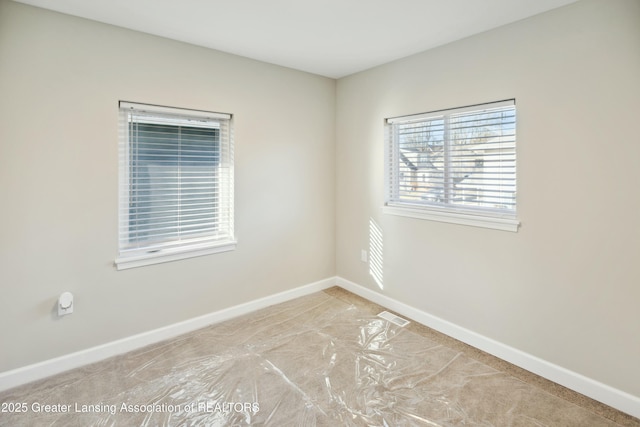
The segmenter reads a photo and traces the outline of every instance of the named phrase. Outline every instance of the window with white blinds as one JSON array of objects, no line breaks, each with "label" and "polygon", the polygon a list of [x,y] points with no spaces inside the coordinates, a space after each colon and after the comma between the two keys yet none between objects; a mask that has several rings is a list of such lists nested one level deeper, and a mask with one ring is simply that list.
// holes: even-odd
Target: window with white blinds
[{"label": "window with white blinds", "polygon": [[231,115],[123,102],[119,102],[120,114],[119,255],[116,261],[117,269],[127,268],[230,250],[235,247],[233,215],[233,155]]},{"label": "window with white blinds", "polygon": [[386,204],[385,212],[395,214],[516,231],[518,224],[516,217],[516,112],[514,99],[498,102],[386,119]]}]

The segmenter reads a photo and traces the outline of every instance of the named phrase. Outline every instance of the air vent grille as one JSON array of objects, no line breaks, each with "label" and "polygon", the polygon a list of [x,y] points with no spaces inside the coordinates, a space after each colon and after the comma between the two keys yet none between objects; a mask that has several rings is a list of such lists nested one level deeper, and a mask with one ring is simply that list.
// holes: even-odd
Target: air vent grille
[{"label": "air vent grille", "polygon": [[380,313],[379,312],[378,317],[382,318],[398,326],[403,327],[411,323],[407,320],[397,316],[387,311],[384,311]]}]

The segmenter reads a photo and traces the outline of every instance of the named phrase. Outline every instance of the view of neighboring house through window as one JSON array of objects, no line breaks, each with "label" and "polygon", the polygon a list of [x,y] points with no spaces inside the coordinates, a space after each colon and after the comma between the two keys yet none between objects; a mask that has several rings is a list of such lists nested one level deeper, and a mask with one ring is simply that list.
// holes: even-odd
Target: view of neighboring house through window
[{"label": "view of neighboring house through window", "polygon": [[416,209],[434,209],[440,212],[450,212],[515,218],[516,202],[516,119],[515,102],[511,100],[493,103],[387,119],[387,156],[386,205]]},{"label": "view of neighboring house through window", "polygon": [[233,235],[233,178],[230,115],[120,102],[120,220],[119,235],[120,249],[117,263],[118,269],[200,255],[232,249],[235,243]]}]

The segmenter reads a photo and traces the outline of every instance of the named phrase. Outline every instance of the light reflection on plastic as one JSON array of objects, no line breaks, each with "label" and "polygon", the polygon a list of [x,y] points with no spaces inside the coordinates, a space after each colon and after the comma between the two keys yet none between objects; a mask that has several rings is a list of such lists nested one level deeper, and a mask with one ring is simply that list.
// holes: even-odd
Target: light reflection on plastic
[{"label": "light reflection on plastic", "polygon": [[383,237],[382,230],[372,218],[370,218],[369,225],[369,272],[381,290],[384,288],[383,281]]}]

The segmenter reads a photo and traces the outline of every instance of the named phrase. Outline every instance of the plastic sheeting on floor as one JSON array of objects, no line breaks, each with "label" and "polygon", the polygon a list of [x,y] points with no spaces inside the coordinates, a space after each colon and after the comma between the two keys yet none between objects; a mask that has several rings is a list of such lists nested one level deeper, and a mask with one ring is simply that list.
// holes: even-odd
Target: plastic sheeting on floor
[{"label": "plastic sheeting on floor", "polygon": [[616,424],[551,395],[427,338],[375,316],[366,306],[349,304],[323,292],[269,308],[137,351],[0,394],[1,402],[24,402],[26,412],[2,414],[0,425],[56,425],[225,426],[451,426],[455,425],[512,426],[525,425],[604,426]]}]

